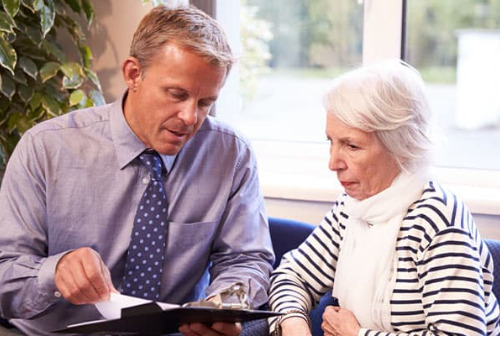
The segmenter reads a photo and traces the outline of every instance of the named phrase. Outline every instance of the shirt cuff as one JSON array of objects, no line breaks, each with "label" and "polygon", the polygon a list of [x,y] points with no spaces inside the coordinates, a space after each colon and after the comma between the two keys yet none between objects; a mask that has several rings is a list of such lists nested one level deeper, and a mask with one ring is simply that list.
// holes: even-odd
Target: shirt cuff
[{"label": "shirt cuff", "polygon": [[56,267],[59,261],[63,256],[72,251],[73,250],[70,250],[54,255],[47,257],[40,267],[38,274],[38,285],[41,296],[47,299],[51,299],[56,300],[61,297],[61,295],[58,290],[55,284],[55,273]]}]

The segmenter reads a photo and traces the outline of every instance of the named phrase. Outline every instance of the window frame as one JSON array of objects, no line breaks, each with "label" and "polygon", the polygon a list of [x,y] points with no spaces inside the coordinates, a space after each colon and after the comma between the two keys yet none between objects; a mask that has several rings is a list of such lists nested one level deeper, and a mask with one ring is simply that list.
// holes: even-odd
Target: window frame
[{"label": "window frame", "polygon": [[[315,202],[333,202],[343,189],[337,181],[335,173],[328,170],[328,150],[327,143],[323,144],[252,140],[259,165],[259,176],[265,198]],[[389,58],[404,58],[405,42],[406,0],[387,1],[381,0],[364,0],[363,51],[363,65]],[[434,167],[433,172],[440,182],[458,194],[474,214],[500,216],[500,170],[487,170]],[[219,98],[217,112],[234,111],[239,108],[238,101],[239,82],[237,77],[238,67],[236,64]],[[235,12],[237,0],[206,0],[216,4],[217,18],[224,24],[232,15],[234,21],[234,15],[224,14],[224,9]],[[237,55],[241,49],[239,45],[239,27],[234,29],[227,30],[229,39]]]}]

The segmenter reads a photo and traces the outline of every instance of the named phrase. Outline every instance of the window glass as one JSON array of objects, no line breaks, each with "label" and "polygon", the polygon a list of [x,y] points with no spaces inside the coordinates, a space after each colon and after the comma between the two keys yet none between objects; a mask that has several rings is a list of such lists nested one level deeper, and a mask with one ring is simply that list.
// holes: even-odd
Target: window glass
[{"label": "window glass", "polygon": [[361,63],[362,49],[363,3],[350,0],[271,0],[240,0],[240,30],[241,56],[239,64],[240,108],[237,114],[232,114],[230,122],[254,140],[279,140],[309,142],[325,142],[325,114],[322,104],[322,96],[329,82],[335,75]]},{"label": "window glass", "polygon": [[432,108],[445,138],[444,144],[436,157],[436,165],[446,167],[486,169],[500,169],[500,7],[500,0],[407,0],[407,35],[406,60],[420,70],[427,84]]}]

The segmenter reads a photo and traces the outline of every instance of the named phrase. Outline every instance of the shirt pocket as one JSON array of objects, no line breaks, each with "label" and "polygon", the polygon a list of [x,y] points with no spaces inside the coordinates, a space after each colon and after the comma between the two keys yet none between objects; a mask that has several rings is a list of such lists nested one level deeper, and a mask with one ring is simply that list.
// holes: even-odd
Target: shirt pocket
[{"label": "shirt pocket", "polygon": [[167,237],[167,258],[175,258],[183,260],[186,262],[200,261],[208,261],[218,222],[215,221],[211,222],[199,222],[189,223],[169,222]]}]

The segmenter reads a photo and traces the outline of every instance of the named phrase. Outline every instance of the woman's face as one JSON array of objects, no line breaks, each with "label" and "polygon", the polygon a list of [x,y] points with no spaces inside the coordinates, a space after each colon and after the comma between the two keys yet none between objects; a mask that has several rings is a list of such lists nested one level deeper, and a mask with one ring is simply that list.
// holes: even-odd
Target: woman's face
[{"label": "woman's face", "polygon": [[359,129],[353,128],[343,123],[331,114],[327,112],[327,120],[326,131],[327,137],[330,142],[330,157],[329,166],[330,170],[337,172],[338,179],[347,194],[354,199],[361,200],[368,198],[382,191],[390,186],[395,177],[399,174],[400,170],[395,160],[372,132],[366,132]]}]

